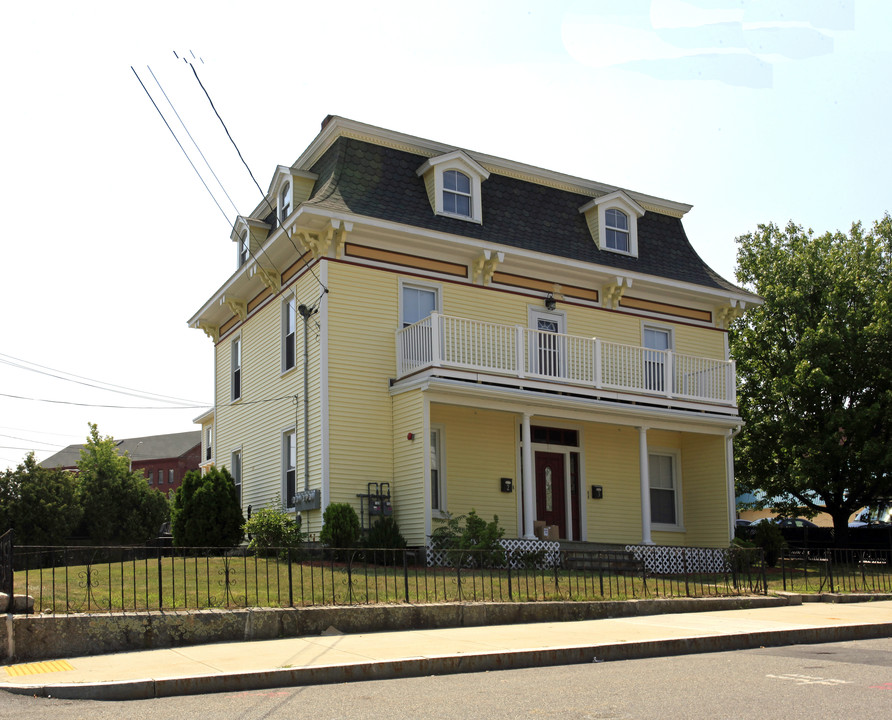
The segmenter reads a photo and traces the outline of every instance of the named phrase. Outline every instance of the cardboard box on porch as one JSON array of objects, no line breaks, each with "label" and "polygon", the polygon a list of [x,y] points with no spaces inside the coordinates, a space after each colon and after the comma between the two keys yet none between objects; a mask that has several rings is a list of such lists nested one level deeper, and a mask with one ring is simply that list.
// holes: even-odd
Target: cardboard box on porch
[{"label": "cardboard box on porch", "polygon": [[536,538],[542,540],[544,536],[544,531],[547,524],[543,521],[534,521],[534,534]]},{"label": "cardboard box on porch", "polygon": [[[557,541],[559,537],[559,527],[556,525],[544,526],[541,539],[551,541]],[[535,525],[534,527],[534,533],[535,531]]]}]

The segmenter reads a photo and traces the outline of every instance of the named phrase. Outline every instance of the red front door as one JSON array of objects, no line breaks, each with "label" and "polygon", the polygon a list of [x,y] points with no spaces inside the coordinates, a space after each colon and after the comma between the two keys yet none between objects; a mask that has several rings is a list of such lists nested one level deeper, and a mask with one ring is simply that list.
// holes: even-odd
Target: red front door
[{"label": "red front door", "polygon": [[541,452],[535,452],[536,485],[536,519],[545,522],[548,526],[555,525],[559,528],[558,538],[567,538],[565,490],[565,456],[559,453]]}]

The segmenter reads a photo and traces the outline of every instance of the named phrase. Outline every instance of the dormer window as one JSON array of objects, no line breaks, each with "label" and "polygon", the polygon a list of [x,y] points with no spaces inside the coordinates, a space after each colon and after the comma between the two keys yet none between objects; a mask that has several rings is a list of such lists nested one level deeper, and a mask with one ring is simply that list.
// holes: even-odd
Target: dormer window
[{"label": "dormer window", "polygon": [[623,212],[615,208],[610,208],[605,211],[605,218],[606,248],[623,252],[629,252],[630,243],[629,222],[628,216]]},{"label": "dormer window", "polygon": [[292,202],[291,183],[286,181],[281,190],[279,196],[279,219],[283,222],[291,212]]},{"label": "dormer window", "polygon": [[247,262],[249,255],[249,247],[248,232],[246,228],[239,234],[238,245],[238,267],[242,267]]},{"label": "dormer window", "polygon": [[637,220],[645,214],[645,209],[622,189],[610,193],[591,200],[580,208],[579,212],[584,214],[593,239],[600,250],[638,257],[638,243]]},{"label": "dormer window", "polygon": [[458,170],[448,170],[443,172],[443,202],[444,212],[471,217],[471,182],[468,176]]},{"label": "dormer window", "polygon": [[483,214],[481,185],[489,176],[489,172],[462,150],[454,151],[429,159],[416,171],[418,176],[423,178],[431,205],[436,214],[479,223],[483,222]]}]

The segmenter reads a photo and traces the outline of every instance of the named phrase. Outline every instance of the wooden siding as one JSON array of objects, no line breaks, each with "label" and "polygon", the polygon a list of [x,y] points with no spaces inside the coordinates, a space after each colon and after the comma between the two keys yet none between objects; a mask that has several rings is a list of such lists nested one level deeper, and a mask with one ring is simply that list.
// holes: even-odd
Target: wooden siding
[{"label": "wooden siding", "polygon": [[[518,498],[520,490],[516,448],[517,416],[510,413],[490,411],[446,405],[432,405],[430,422],[443,425],[443,439],[446,463],[446,506],[452,516],[465,514],[473,509],[487,522],[497,515],[506,537],[517,537]],[[499,490],[501,477],[513,478],[515,487],[514,493],[504,493]]]},{"label": "wooden siding", "polygon": [[367,482],[391,482],[394,476],[393,455],[393,407],[388,389],[390,380],[395,374],[395,331],[398,325],[398,276],[392,273],[332,262],[329,266],[329,286],[336,301],[330,304],[328,319],[329,482],[331,502],[349,502],[359,510],[359,500],[355,494],[365,491]]},{"label": "wooden siding", "polygon": [[[424,428],[423,396],[419,389],[397,395],[393,399],[393,471],[392,492],[395,518],[408,545],[424,545],[426,537],[426,477],[424,469],[425,454],[429,443]],[[409,432],[415,437],[411,440],[407,438]]]},{"label": "wooden siding", "polygon": [[[639,454],[639,434],[636,428],[597,424],[589,424],[583,428],[584,474],[582,481],[586,497],[587,541],[610,543],[638,543],[641,539],[641,528]],[[589,498],[591,485],[600,485],[603,489],[603,499],[597,500]]]},{"label": "wooden siding", "polygon": [[[312,302],[318,294],[316,282],[312,275],[306,274],[295,283],[248,317],[238,330],[242,339],[242,396],[240,402],[230,403],[231,343],[234,335],[223,339],[216,347],[217,381],[216,393],[215,450],[218,465],[230,466],[232,452],[240,449],[242,453],[242,509],[251,504],[255,509],[283,503],[282,433],[294,428],[297,418],[297,488],[303,488],[303,326],[299,321],[297,331],[297,367],[283,375],[281,371],[282,334],[282,300],[297,289],[298,302]],[[309,337],[310,437],[310,488],[321,488],[319,360],[318,331],[311,322]],[[304,529],[316,534],[322,526],[320,512],[303,513]],[[296,407],[293,398],[297,394],[302,404]]]},{"label": "wooden siding", "polygon": [[684,518],[686,529],[686,544],[693,546],[727,546],[730,536],[727,488],[727,470],[725,450],[726,438],[719,435],[706,435],[684,434],[682,438],[681,468],[684,502]]}]

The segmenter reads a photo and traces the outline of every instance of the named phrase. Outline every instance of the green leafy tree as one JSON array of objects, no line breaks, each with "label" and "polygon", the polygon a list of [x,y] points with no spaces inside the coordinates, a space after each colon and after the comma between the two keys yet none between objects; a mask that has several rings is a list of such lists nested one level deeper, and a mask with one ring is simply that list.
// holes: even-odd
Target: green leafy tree
[{"label": "green leafy tree", "polygon": [[763,506],[771,505],[786,515],[806,507],[806,514],[829,513],[833,520],[837,545],[846,545],[849,514],[878,498],[892,495],[892,224],[888,215],[867,231],[856,223],[849,234],[828,233],[818,236],[792,223],[783,229],[771,224],[739,238],[737,279],[763,297],[765,303],[734,322],[729,343],[738,368],[740,413],[746,424],[735,445],[738,490],[761,492]]},{"label": "green leafy tree", "polygon": [[19,544],[44,545],[63,545],[78,526],[83,512],[77,498],[76,488],[77,482],[73,474],[60,468],[50,469],[41,467],[36,461],[32,451],[15,470],[6,470],[0,477],[0,533],[9,528],[15,529],[15,541]]},{"label": "green leafy tree", "polygon": [[178,546],[199,547],[230,547],[240,544],[242,537],[242,529],[245,523],[234,481],[227,469],[213,467],[203,475],[197,470],[190,471],[184,477],[181,485],[174,495],[171,510],[171,527],[174,544]]},{"label": "green leafy tree", "polygon": [[80,455],[77,496],[83,510],[82,527],[93,542],[98,544],[121,543],[140,543],[157,536],[158,531],[169,515],[168,499],[161,493],[151,489],[141,471],[131,471],[129,457],[118,454],[116,441],[111,436],[101,437],[95,424],[90,424],[90,433]]}]

